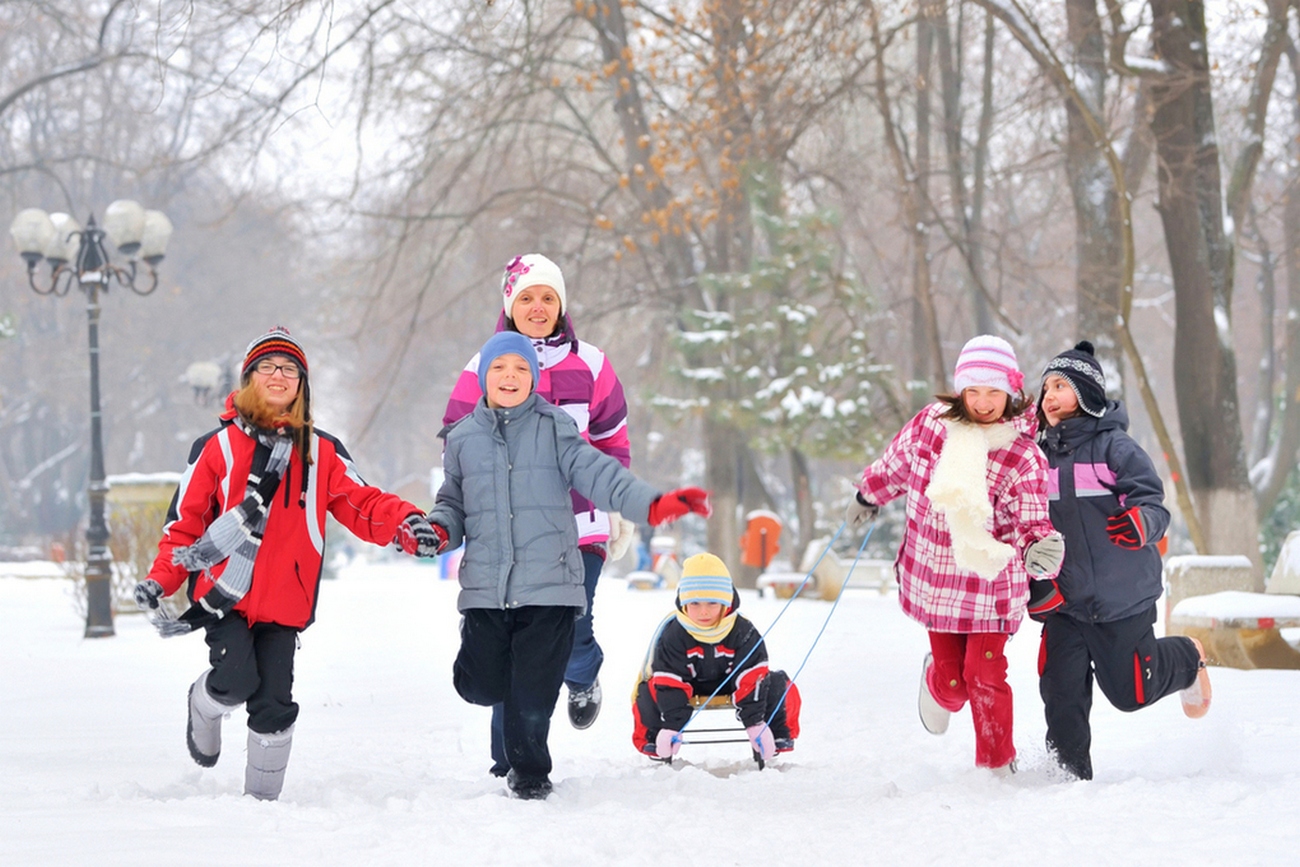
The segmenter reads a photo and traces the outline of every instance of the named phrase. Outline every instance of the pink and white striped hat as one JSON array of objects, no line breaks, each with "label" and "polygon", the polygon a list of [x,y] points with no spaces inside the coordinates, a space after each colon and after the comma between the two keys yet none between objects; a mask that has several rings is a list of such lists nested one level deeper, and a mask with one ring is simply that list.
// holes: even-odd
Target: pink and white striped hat
[{"label": "pink and white striped hat", "polygon": [[1005,340],[994,335],[982,335],[971,339],[964,346],[957,360],[953,379],[955,391],[959,394],[966,388],[982,386],[996,388],[1014,396],[1021,391],[1025,379],[1019,368],[1014,348]]}]

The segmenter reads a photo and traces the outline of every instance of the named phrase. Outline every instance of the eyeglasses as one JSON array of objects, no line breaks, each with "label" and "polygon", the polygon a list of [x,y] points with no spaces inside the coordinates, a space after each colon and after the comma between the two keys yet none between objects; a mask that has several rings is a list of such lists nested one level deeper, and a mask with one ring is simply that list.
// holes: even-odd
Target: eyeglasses
[{"label": "eyeglasses", "polygon": [[274,374],[277,370],[281,372],[286,379],[297,379],[301,376],[301,371],[298,365],[292,362],[288,362],[284,364],[277,364],[269,359],[265,359],[258,362],[254,369],[258,373],[269,376]]}]

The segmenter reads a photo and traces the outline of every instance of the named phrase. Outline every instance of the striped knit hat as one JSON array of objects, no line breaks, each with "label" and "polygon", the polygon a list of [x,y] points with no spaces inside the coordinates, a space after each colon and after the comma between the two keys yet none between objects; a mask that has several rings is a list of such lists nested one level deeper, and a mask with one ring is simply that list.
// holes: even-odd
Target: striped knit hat
[{"label": "striped knit hat", "polygon": [[559,266],[542,254],[531,253],[516,257],[506,266],[502,283],[503,307],[506,319],[512,319],[512,309],[515,298],[519,292],[532,286],[543,285],[552,288],[558,296],[561,316],[567,311],[565,280]]},{"label": "striped knit hat", "polygon": [[683,611],[689,602],[715,602],[723,605],[728,614],[739,606],[739,598],[726,565],[721,559],[711,553],[700,553],[687,558],[682,565],[682,572],[677,587],[677,607]]},{"label": "striped knit hat", "polygon": [[969,340],[962,349],[956,364],[954,375],[954,390],[959,394],[969,387],[993,387],[1013,396],[1020,393],[1025,379],[1019,368],[1014,349],[1006,340],[992,335],[981,335]]},{"label": "striped knit hat", "polygon": [[246,378],[261,359],[274,355],[286,356],[296,362],[305,376],[308,370],[305,352],[299,342],[291,336],[289,330],[277,324],[266,333],[255,339],[248,345],[241,371],[241,378]]}]

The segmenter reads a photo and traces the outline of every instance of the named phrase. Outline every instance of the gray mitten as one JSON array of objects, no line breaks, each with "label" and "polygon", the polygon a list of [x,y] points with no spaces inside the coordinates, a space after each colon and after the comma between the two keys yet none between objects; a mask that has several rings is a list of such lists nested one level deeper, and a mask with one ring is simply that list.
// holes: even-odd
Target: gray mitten
[{"label": "gray mitten", "polygon": [[1062,563],[1065,549],[1063,537],[1058,533],[1054,533],[1033,543],[1026,550],[1024,560],[1027,571],[1032,575],[1042,575],[1056,572]]}]

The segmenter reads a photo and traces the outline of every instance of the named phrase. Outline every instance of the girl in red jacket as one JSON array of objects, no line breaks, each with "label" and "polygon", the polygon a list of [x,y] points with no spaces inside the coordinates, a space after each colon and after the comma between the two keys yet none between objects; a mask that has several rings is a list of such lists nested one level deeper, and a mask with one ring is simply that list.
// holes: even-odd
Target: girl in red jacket
[{"label": "girl in red jacket", "polygon": [[854,529],[873,519],[882,505],[899,496],[906,498],[906,526],[895,569],[903,611],[927,628],[932,652],[925,657],[919,703],[923,725],[935,735],[946,731],[949,714],[970,702],[976,740],[976,765],[1003,775],[1014,772],[1015,750],[1012,735],[1012,693],[1007,681],[1006,640],[1019,629],[1029,601],[1029,574],[1050,580],[1059,569],[1065,548],[1049,519],[1047,463],[1033,440],[1036,421],[1012,347],[1003,339],[986,335],[968,341],[958,359],[954,375],[955,394],[943,396],[915,416],[865,471],[845,518]]},{"label": "girl in red jacket", "polygon": [[[411,555],[434,556],[438,539],[417,506],[363,483],[341,442],[312,426],[307,361],[300,343],[278,325],[248,345],[242,369],[241,388],[228,397],[220,427],[197,440],[169,510],[158,555],[147,578],[135,587],[135,598],[166,638],[204,628],[211,666],[190,687],[186,741],[191,756],[202,767],[212,767],[220,757],[222,716],[246,703],[249,729],[245,792],[263,800],[275,800],[281,792],[298,708],[291,695],[297,634],[313,621],[321,571],[326,510],[361,539],[378,544],[396,543]],[[174,620],[158,602],[185,584],[192,606]]]}]

